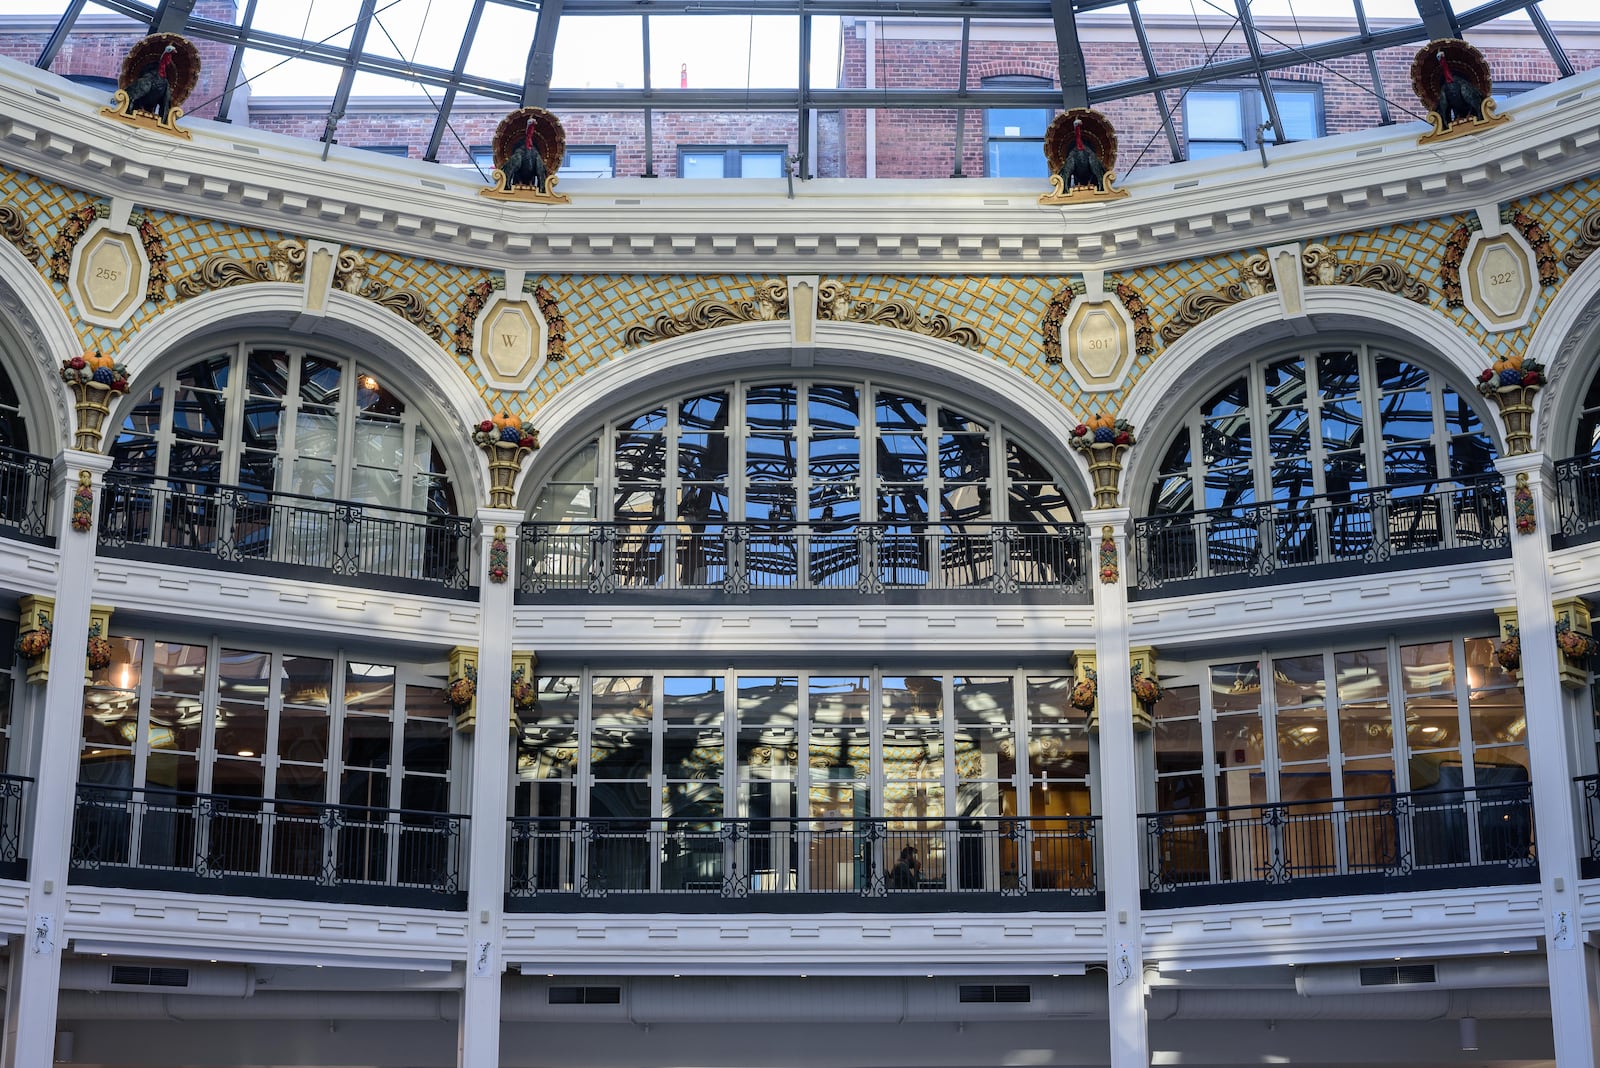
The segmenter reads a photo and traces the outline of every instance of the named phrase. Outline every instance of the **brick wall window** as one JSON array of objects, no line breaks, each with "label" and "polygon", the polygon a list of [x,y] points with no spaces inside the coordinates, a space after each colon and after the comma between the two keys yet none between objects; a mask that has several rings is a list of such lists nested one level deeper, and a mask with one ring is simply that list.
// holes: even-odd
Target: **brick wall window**
[{"label": "brick wall window", "polygon": [[577,145],[566,147],[560,171],[561,177],[585,178],[613,178],[615,170],[616,150],[614,146]]},{"label": "brick wall window", "polygon": [[712,146],[680,146],[678,150],[678,176],[688,178],[715,178],[732,177],[775,178],[783,176],[787,149],[780,145],[746,146]]},{"label": "brick wall window", "polygon": [[[1205,85],[1189,90],[1184,99],[1184,125],[1189,159],[1197,159],[1244,151],[1255,146],[1260,124],[1268,120],[1268,112],[1259,87],[1251,83],[1246,85]],[[1321,86],[1315,83],[1274,83],[1272,87],[1279,114],[1284,124],[1283,139],[1288,141],[1309,140],[1323,135],[1325,131]]]},{"label": "brick wall window", "polygon": [[[985,174],[990,177],[1045,177],[1049,171],[1043,152],[1044,134],[1054,112],[1050,108],[988,108],[984,114],[985,142]],[[1006,75],[983,78],[982,88],[1049,88],[1053,84],[1048,78],[1025,75]]]},{"label": "brick wall window", "polygon": [[366,151],[377,153],[383,155],[404,158],[409,156],[409,146],[402,144],[387,144],[383,145],[365,145],[357,146]]}]

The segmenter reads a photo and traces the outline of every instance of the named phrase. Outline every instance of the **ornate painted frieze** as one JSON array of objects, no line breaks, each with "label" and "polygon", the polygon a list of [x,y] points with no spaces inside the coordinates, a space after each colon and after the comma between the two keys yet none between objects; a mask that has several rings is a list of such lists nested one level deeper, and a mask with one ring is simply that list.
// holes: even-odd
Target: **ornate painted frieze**
[{"label": "ornate painted frieze", "polygon": [[841,281],[824,281],[818,287],[818,320],[865,323],[907,331],[954,343],[976,351],[984,348],[984,339],[978,330],[958,323],[942,313],[921,314],[913,304],[904,300],[871,301],[855,298]]},{"label": "ornate painted frieze", "polygon": [[176,288],[179,299],[191,298],[207,291],[260,281],[295,283],[301,281],[306,260],[306,249],[303,242],[291,238],[276,243],[267,256],[242,260],[224,255],[215,255],[204,261],[198,271],[179,279]]},{"label": "ornate painted frieze", "polygon": [[679,315],[664,314],[656,317],[652,322],[631,325],[624,333],[624,345],[630,348],[691,333],[739,323],[784,320],[789,316],[788,291],[785,282],[770,280],[758,285],[754,298],[729,302],[701,299],[692,304],[688,311]]},{"label": "ornate painted frieze", "polygon": [[17,248],[30,263],[38,264],[42,252],[28,232],[27,219],[23,212],[10,203],[0,204],[0,236]]},{"label": "ornate painted frieze", "polygon": [[1275,287],[1269,260],[1264,254],[1254,254],[1246,260],[1240,271],[1238,280],[1223,287],[1186,294],[1181,300],[1173,318],[1163,325],[1160,333],[1163,341],[1169,344],[1175,342],[1195,326],[1221,311],[1245,300],[1274,291]]},{"label": "ornate painted frieze", "polygon": [[1315,244],[1307,247],[1301,257],[1305,281],[1312,285],[1341,285],[1375,289],[1397,295],[1416,302],[1426,304],[1430,294],[1429,287],[1392,260],[1380,260],[1374,263],[1362,264],[1341,263],[1325,245]]}]

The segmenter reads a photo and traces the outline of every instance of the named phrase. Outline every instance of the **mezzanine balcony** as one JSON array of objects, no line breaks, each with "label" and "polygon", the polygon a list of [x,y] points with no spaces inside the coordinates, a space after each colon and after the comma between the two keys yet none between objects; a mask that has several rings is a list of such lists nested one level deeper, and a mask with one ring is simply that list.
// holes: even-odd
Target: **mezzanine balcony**
[{"label": "mezzanine balcony", "polygon": [[52,465],[49,459],[13,449],[0,447],[0,532],[5,536],[48,544],[53,542],[48,526],[50,479]]},{"label": "mezzanine balcony", "polygon": [[1086,579],[1086,528],[1083,524],[935,523],[680,523],[568,522],[522,524],[519,601],[588,599],[595,595],[761,599],[766,595],[823,600],[1047,600],[1087,604],[1090,594]]},{"label": "mezzanine balcony", "polygon": [[467,815],[87,784],[79,783],[75,805],[70,872],[71,883],[107,887],[458,910],[467,907],[463,879]]},{"label": "mezzanine balcony", "polygon": [[1133,535],[1134,578],[1130,596],[1143,598],[1180,595],[1247,585],[1309,581],[1355,574],[1509,557],[1510,547],[1504,485],[1499,475],[1398,487],[1377,487],[1341,493],[1136,518]]},{"label": "mezzanine balcony", "polygon": [[22,880],[27,878],[27,861],[23,852],[24,817],[28,807],[27,796],[35,781],[29,777],[0,773],[0,879]]},{"label": "mezzanine balcony", "polygon": [[1552,548],[1563,548],[1600,540],[1600,455],[1582,455],[1556,460],[1554,466],[1556,515],[1555,527],[1551,535]]},{"label": "mezzanine balcony", "polygon": [[1258,804],[1141,814],[1145,830],[1146,880],[1142,901],[1149,909],[1217,903],[1383,893],[1538,882],[1538,871],[1530,787],[1524,782],[1490,787],[1444,789],[1320,800]]},{"label": "mezzanine balcony", "polygon": [[308,577],[337,584],[387,588],[462,598],[475,596],[471,583],[472,520],[464,517],[216,484],[191,479],[159,478],[110,471],[106,476],[99,525],[99,552],[108,556],[289,577]]},{"label": "mezzanine balcony", "polygon": [[[513,912],[916,912],[1093,911],[1104,907],[1099,880],[1099,822],[1097,817],[965,818],[942,820],[858,819],[829,816],[808,818],[734,819],[668,819],[516,817],[509,821],[509,865],[506,909]],[[898,863],[907,849],[915,849],[916,866]]]}]

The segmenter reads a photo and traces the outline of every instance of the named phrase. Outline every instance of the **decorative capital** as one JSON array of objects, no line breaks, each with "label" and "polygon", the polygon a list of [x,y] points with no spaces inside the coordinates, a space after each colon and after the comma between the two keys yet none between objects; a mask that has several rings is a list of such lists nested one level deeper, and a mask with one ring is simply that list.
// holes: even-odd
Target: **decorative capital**
[{"label": "decorative capital", "polygon": [[26,662],[26,681],[31,684],[42,684],[48,680],[50,652],[53,634],[54,598],[30,594],[20,598],[18,604],[19,617],[16,647],[18,653]]},{"label": "decorative capital", "polygon": [[524,461],[531,451],[540,447],[537,430],[523,427],[520,417],[506,412],[474,425],[471,434],[473,442],[488,454],[491,477],[490,492],[490,506],[497,508],[513,508],[516,480]]},{"label": "decorative capital", "polygon": [[1155,661],[1155,648],[1146,646],[1130,649],[1130,682],[1133,699],[1133,724],[1137,731],[1146,732],[1152,728],[1154,705],[1164,697],[1164,688],[1161,684]]},{"label": "decorative capital", "polygon": [[463,733],[471,733],[475,727],[475,708],[478,667],[478,650],[472,647],[458,646],[451,649],[449,655],[449,679],[445,691],[445,699],[456,713],[456,729]]},{"label": "decorative capital", "polygon": [[1095,508],[1119,508],[1119,487],[1123,456],[1129,447],[1137,442],[1133,425],[1124,420],[1117,419],[1107,413],[1099,413],[1073,428],[1069,436],[1069,445],[1087,456],[1093,487]]},{"label": "decorative capital", "polygon": [[1506,428],[1506,455],[1521,455],[1531,452],[1531,417],[1534,398],[1545,382],[1543,365],[1536,361],[1517,354],[1496,361],[1480,374],[1477,388],[1479,392],[1495,401]]}]

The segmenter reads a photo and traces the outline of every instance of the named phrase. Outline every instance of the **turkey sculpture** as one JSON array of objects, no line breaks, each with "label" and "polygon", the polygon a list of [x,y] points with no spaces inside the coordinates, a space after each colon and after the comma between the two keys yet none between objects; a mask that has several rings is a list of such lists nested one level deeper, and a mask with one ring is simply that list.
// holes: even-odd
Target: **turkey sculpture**
[{"label": "turkey sculpture", "polygon": [[506,116],[497,127],[492,143],[495,167],[490,188],[481,190],[481,195],[502,200],[537,203],[568,203],[570,198],[554,191],[558,181],[556,174],[563,157],[565,142],[564,128],[554,114],[540,108],[521,108]]},{"label": "turkey sculpture", "polygon": [[175,125],[183,113],[181,106],[195,87],[200,69],[200,59],[196,47],[184,37],[170,33],[156,33],[140,39],[129,50],[123,62],[112,106],[100,110],[102,115],[130,125],[188,139],[191,134]]},{"label": "turkey sculpture", "polygon": [[1481,52],[1469,43],[1455,38],[1431,41],[1416,54],[1411,69],[1412,87],[1418,98],[1429,110],[1427,117],[1432,129],[1418,140],[1421,145],[1481,131],[1510,121],[1508,116],[1495,114],[1490,67]]},{"label": "turkey sculpture", "polygon": [[1051,123],[1045,134],[1044,151],[1051,173],[1052,192],[1039,197],[1040,204],[1066,204],[1126,197],[1128,192],[1114,187],[1117,144],[1114,130],[1105,116],[1091,109],[1075,108],[1058,115]]}]

